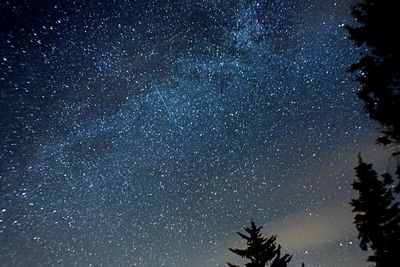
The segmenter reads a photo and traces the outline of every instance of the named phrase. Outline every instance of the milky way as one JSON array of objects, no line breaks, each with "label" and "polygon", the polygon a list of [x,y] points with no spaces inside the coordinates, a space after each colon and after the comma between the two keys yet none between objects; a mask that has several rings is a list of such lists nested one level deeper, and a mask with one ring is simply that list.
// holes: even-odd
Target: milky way
[{"label": "milky way", "polygon": [[224,266],[226,261],[235,261],[227,247],[239,245],[238,231],[252,219],[265,226],[266,233],[276,233],[286,252],[294,253],[292,267],[303,261],[310,266],[365,266],[365,257],[359,250],[348,203],[351,196],[352,171],[357,153],[371,137],[372,126],[363,112],[354,92],[357,86],[346,70],[358,55],[348,40],[343,24],[349,21],[349,3],[340,0],[198,1],[36,1],[1,1],[0,6],[0,91],[1,138],[0,145],[0,266]]}]

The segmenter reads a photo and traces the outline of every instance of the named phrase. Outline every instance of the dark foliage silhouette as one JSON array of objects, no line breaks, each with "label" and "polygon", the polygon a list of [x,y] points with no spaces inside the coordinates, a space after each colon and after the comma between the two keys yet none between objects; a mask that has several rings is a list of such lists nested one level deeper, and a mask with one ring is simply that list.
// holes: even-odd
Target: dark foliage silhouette
[{"label": "dark foliage silhouette", "polygon": [[393,181],[391,177],[388,173],[383,174],[381,179],[373,169],[371,164],[364,163],[360,156],[359,164],[356,168],[356,174],[358,179],[352,184],[353,188],[359,192],[359,198],[351,200],[351,205],[353,206],[353,210],[356,214],[355,219],[356,226],[359,232],[360,246],[363,250],[373,249],[374,255],[369,257],[368,260],[376,263],[376,267],[383,266],[390,266],[396,260],[400,245],[400,230],[399,226],[400,220],[400,215],[399,204],[395,199],[392,185]]},{"label": "dark foliage silhouette", "polygon": [[400,213],[398,200],[400,191],[400,166],[399,162],[400,128],[400,38],[398,38],[398,25],[400,25],[400,14],[397,2],[388,0],[360,0],[352,7],[352,14],[357,22],[356,26],[346,26],[351,39],[364,51],[359,61],[351,66],[349,71],[357,73],[357,80],[361,85],[358,96],[364,103],[365,110],[371,119],[380,123],[381,136],[377,138],[377,142],[386,146],[394,146],[393,156],[397,158],[395,176],[398,181],[396,187],[391,174],[385,173],[380,178],[370,164],[365,163],[360,159],[356,171],[357,178],[352,187],[359,192],[359,198],[350,201],[356,215],[354,221],[359,232],[360,246],[363,250],[372,250],[374,254],[367,258],[378,267],[389,266],[395,266],[397,252],[400,245]]},{"label": "dark foliage silhouette", "polygon": [[377,139],[378,142],[385,145],[395,144],[397,147],[400,143],[400,39],[398,35],[398,27],[400,24],[400,14],[397,1],[387,0],[363,0],[354,5],[352,10],[352,14],[358,23],[356,27],[347,26],[350,35],[350,39],[354,41],[356,45],[365,48],[365,52],[357,63],[353,64],[349,70],[358,74],[357,79],[360,83],[361,87],[358,93],[359,98],[364,102],[365,109],[371,119],[378,121],[381,125],[382,136]]},{"label": "dark foliage silhouette", "polygon": [[[267,238],[262,237],[261,231],[262,227],[257,227],[252,220],[250,227],[245,227],[244,229],[247,234],[248,235],[238,232],[239,236],[246,240],[247,246],[245,249],[234,249],[230,248],[230,251],[250,261],[250,262],[245,264],[246,267],[264,267],[271,262],[270,267],[285,267],[292,257],[290,254],[286,254],[281,258],[281,246],[276,244],[276,236],[271,236]],[[238,267],[240,266],[228,263],[228,266],[233,267]]]}]

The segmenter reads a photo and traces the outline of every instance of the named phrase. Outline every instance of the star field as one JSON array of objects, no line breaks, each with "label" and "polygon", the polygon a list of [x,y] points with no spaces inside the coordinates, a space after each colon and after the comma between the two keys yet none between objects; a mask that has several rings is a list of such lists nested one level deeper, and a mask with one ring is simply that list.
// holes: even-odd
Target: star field
[{"label": "star field", "polygon": [[[283,237],[283,249],[294,254],[293,267],[303,261],[310,266],[364,266],[365,257],[359,250],[348,202],[351,195],[352,170],[357,154],[374,128],[366,117],[354,93],[356,86],[346,69],[358,57],[342,26],[349,20],[347,1],[251,1],[106,1],[2,1],[0,5],[0,130],[0,266],[224,266],[231,258],[228,249],[236,240],[235,233],[252,219]],[[295,224],[316,229],[300,241],[294,239],[300,232],[285,236]],[[318,233],[318,223],[325,224]]]}]

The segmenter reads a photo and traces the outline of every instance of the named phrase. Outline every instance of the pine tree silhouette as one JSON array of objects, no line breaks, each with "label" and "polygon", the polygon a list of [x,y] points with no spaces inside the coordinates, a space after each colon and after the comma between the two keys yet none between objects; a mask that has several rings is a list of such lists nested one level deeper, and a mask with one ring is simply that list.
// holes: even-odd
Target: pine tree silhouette
[{"label": "pine tree silhouette", "polygon": [[353,183],[353,188],[359,192],[359,198],[351,201],[355,214],[355,223],[359,232],[360,246],[364,251],[370,249],[375,253],[367,259],[375,263],[377,267],[394,266],[396,258],[396,252],[400,246],[400,211],[398,202],[400,190],[400,164],[399,160],[400,130],[400,38],[398,38],[398,25],[400,25],[400,14],[397,1],[388,0],[360,0],[353,6],[352,13],[357,22],[356,27],[346,26],[351,39],[364,51],[359,61],[351,66],[349,71],[357,73],[357,80],[362,84],[357,96],[364,102],[364,107],[370,118],[380,123],[382,135],[377,139],[378,143],[395,147],[393,154],[397,159],[395,175],[398,179],[398,183],[395,187],[391,174],[385,173],[380,178],[370,164],[363,163],[360,157],[356,173],[358,179]]},{"label": "pine tree silhouette", "polygon": [[[246,240],[248,246],[244,249],[234,249],[230,248],[229,250],[234,253],[240,256],[249,260],[250,262],[244,265],[247,267],[264,267],[271,262],[271,267],[285,267],[292,257],[290,254],[286,254],[281,258],[281,246],[276,244],[276,236],[271,236],[267,238],[262,237],[261,231],[262,227],[257,227],[252,220],[250,227],[245,227],[244,230],[248,235],[238,232],[237,234],[241,237]],[[233,267],[239,267],[239,266],[228,263],[228,266]]]},{"label": "pine tree silhouette", "polygon": [[392,266],[397,260],[400,244],[400,215],[399,204],[395,199],[393,195],[393,181],[390,174],[386,173],[380,179],[377,174],[373,169],[371,164],[364,163],[359,156],[359,164],[356,168],[356,175],[358,179],[352,184],[353,188],[359,192],[359,198],[351,200],[351,205],[353,206],[353,210],[356,214],[354,221],[359,232],[360,246],[364,251],[370,249],[374,251],[374,255],[369,256],[368,260],[375,263],[377,267]]},{"label": "pine tree silhouette", "polygon": [[[353,64],[349,70],[358,74],[357,80],[361,83],[361,87],[358,93],[359,98],[364,102],[365,109],[371,119],[378,121],[382,126],[381,131],[383,135],[377,139],[378,142],[385,145],[393,144],[397,146],[400,145],[400,39],[398,35],[398,27],[400,24],[400,14],[397,1],[389,0],[362,0],[353,6],[352,13],[357,22],[357,27],[346,26],[352,40],[359,46],[366,48],[365,52],[357,63]],[[395,154],[398,155],[398,149]]]}]

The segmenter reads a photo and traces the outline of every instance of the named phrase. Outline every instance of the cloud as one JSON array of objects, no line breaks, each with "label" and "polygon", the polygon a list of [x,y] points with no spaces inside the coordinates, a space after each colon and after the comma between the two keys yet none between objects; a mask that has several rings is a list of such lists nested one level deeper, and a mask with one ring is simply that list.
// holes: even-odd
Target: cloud
[{"label": "cloud", "polygon": [[277,234],[279,243],[289,251],[303,251],[323,246],[327,242],[332,242],[340,240],[345,236],[355,231],[352,226],[352,217],[350,207],[345,208],[342,206],[329,205],[331,206],[326,206],[312,212],[306,212],[297,214],[281,219],[277,220],[265,225],[264,229],[268,230],[268,234]]}]

